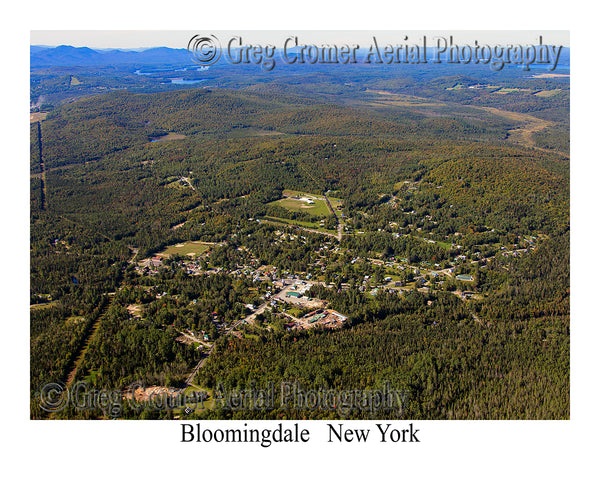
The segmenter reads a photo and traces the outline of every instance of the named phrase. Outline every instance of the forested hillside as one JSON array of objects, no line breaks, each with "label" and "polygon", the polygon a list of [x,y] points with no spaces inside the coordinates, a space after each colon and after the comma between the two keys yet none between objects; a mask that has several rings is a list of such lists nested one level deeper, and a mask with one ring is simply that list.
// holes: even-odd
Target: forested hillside
[{"label": "forested hillside", "polygon": [[[96,388],[123,389],[135,381],[163,387],[205,390],[211,399],[217,387],[240,389],[286,381],[317,389],[370,390],[390,384],[408,395],[404,417],[438,419],[569,418],[569,162],[562,143],[540,147],[510,141],[509,132],[523,124],[482,110],[453,110],[449,104],[434,114],[406,103],[366,105],[373,94],[361,90],[334,103],[307,84],[304,91],[192,89],[155,93],[111,92],[58,106],[31,129],[31,414],[35,419],[48,416],[35,402],[42,383],[84,380]],[[303,282],[309,288],[304,297],[326,302],[327,308],[348,317],[342,328],[289,326],[309,313],[312,308],[269,300],[287,281]],[[276,405],[272,409],[244,412],[211,407],[191,414],[203,418],[338,418],[336,411],[296,409]],[[568,107],[568,95],[497,103],[497,107],[556,119],[549,111]],[[104,418],[107,412],[67,409],[55,415],[66,418]],[[182,412],[135,412],[125,409],[123,415],[130,418],[171,417]],[[457,101],[458,90],[423,92],[432,99]],[[470,83],[467,77],[443,82],[443,89]],[[407,86],[368,85],[401,93],[413,83],[407,79]],[[207,361],[189,383],[188,376],[202,358]],[[371,414],[353,409],[349,417],[365,418]],[[167,253],[192,246],[192,253]],[[475,94],[461,103],[476,104]],[[565,122],[547,128],[565,129]]]}]

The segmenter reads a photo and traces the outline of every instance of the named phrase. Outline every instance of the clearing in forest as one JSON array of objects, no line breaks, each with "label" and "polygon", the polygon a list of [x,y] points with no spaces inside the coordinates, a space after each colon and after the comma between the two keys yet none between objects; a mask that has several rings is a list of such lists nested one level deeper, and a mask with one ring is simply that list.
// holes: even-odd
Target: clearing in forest
[{"label": "clearing in forest", "polygon": [[[283,207],[290,211],[305,212],[318,217],[332,215],[323,196],[316,195],[304,192],[289,190],[285,190],[283,193],[283,198],[270,203]],[[342,200],[329,197],[333,209],[335,209],[342,204]]]},{"label": "clearing in forest", "polygon": [[192,256],[196,256],[201,254],[205,252],[209,249],[212,244],[210,243],[198,241],[192,241],[173,245],[168,247],[156,255],[163,257],[168,257],[175,254]]}]

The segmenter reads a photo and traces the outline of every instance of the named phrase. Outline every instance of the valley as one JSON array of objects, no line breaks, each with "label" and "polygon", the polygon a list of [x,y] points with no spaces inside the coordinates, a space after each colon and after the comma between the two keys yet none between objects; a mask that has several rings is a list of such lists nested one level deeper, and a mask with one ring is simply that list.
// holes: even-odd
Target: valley
[{"label": "valley", "polygon": [[[236,77],[225,70],[220,80],[190,84],[207,71],[184,73],[188,83],[157,85],[159,74],[109,73],[98,67],[34,70],[32,89],[30,182],[31,418],[50,418],[35,402],[40,383],[84,381],[98,389],[116,389],[135,396],[130,387],[141,383],[143,391],[202,392],[207,408],[137,411],[124,406],[122,418],[259,419],[337,419],[335,410],[275,407],[271,409],[236,411],[217,406],[217,393],[293,381],[308,389],[371,390],[387,385],[407,393],[406,419],[564,419],[569,417],[569,241],[570,229],[568,77],[529,77],[509,71],[492,80],[480,71],[386,74],[376,71],[340,74],[339,78],[317,70],[290,82],[286,72],[257,81],[250,73]],[[111,418],[103,409],[79,411],[72,406],[51,414],[51,418]],[[347,414],[351,419],[382,418],[356,408]]]}]

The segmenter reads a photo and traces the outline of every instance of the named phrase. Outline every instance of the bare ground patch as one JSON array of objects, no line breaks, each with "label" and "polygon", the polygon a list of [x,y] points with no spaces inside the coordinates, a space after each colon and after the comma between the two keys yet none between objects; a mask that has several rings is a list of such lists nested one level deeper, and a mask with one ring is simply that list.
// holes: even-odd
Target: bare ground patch
[{"label": "bare ground patch", "polygon": [[32,112],[34,113],[30,113],[30,123],[34,123],[40,121],[45,120],[48,114],[47,112]]},{"label": "bare ground patch", "polygon": [[126,307],[126,308],[130,314],[131,315],[135,317],[141,318],[142,306],[143,305],[135,304],[131,304]]}]

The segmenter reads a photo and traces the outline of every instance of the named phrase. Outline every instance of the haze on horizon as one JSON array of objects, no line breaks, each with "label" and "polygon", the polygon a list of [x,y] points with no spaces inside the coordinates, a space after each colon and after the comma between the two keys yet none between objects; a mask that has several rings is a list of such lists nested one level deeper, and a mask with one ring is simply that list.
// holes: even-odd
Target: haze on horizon
[{"label": "haze on horizon", "polygon": [[78,47],[88,47],[94,49],[141,49],[161,47],[178,48],[186,48],[190,38],[199,33],[215,34],[223,43],[233,36],[241,36],[245,45],[250,43],[282,45],[286,38],[296,35],[303,44],[318,44],[325,43],[370,45],[372,37],[376,35],[377,41],[395,44],[420,42],[423,36],[427,37],[428,42],[439,36],[447,38],[453,36],[455,44],[473,44],[476,40],[481,44],[495,45],[500,44],[538,44],[541,35],[545,44],[570,46],[570,36],[568,31],[524,30],[503,31],[491,30],[482,31],[472,30],[400,30],[396,31],[382,30],[362,30],[358,31],[340,30],[290,30],[283,31],[248,30],[176,31],[128,30],[90,30],[86,31],[66,30],[35,30],[30,32],[30,45],[52,46],[67,45]]}]

